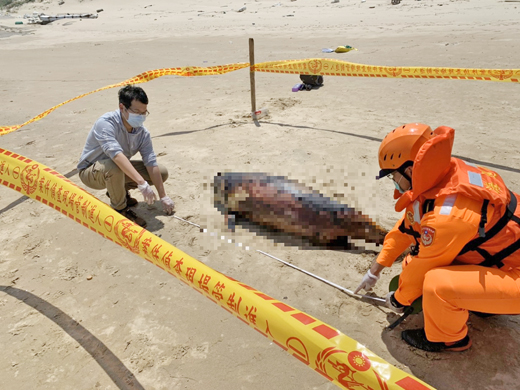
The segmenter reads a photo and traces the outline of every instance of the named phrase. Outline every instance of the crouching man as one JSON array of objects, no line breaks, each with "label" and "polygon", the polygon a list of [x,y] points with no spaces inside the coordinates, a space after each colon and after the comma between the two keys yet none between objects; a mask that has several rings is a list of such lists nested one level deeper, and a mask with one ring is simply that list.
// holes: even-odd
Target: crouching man
[{"label": "crouching man", "polygon": [[[155,186],[164,210],[167,215],[171,215],[174,210],[174,203],[166,194],[163,183],[168,177],[168,173],[165,167],[158,165],[150,134],[143,124],[149,113],[147,109],[148,97],[142,88],[128,85],[119,90],[119,109],[102,115],[95,123],[89,133],[78,164],[79,176],[82,182],[87,186],[93,189],[107,189],[107,195],[110,199],[110,206],[124,216],[142,227],[146,227],[146,221],[138,216],[131,208],[137,205],[138,201],[130,196],[129,189],[139,189],[145,201],[149,204],[153,204],[157,197],[151,186]],[[138,151],[143,160],[130,160]]]},{"label": "crouching man", "polygon": [[386,136],[379,149],[380,178],[389,177],[395,187],[396,210],[405,212],[385,238],[383,249],[363,278],[356,292],[362,289],[368,291],[376,284],[381,270],[392,265],[397,257],[412,245],[411,252],[404,260],[397,291],[387,294],[387,306],[400,314],[419,297],[423,297],[424,329],[407,329],[402,332],[403,340],[414,347],[431,352],[467,350],[471,345],[467,323],[469,312],[477,314],[520,314],[520,210],[517,206],[520,196],[509,190],[500,176],[495,172],[450,156],[456,131],[443,125],[434,131],[426,124],[412,123],[397,128]]}]

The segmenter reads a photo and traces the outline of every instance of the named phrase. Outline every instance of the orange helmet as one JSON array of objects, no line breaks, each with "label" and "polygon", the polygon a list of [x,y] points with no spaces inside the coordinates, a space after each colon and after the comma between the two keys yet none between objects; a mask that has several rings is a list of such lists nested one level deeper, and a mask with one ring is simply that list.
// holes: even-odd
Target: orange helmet
[{"label": "orange helmet", "polygon": [[381,169],[379,174],[378,179],[386,176],[398,169],[404,167],[402,165],[411,166],[419,150],[425,142],[434,137],[434,133],[431,128],[427,125],[419,123],[409,123],[395,129],[384,138],[379,149],[379,165]]}]

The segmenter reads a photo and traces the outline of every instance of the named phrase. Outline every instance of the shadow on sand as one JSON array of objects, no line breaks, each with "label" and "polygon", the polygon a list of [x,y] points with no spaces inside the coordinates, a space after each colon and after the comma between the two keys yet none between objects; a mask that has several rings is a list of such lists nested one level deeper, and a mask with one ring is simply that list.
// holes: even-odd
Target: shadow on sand
[{"label": "shadow on sand", "polygon": [[[134,375],[110,349],[84,327],[64,312],[41,298],[29,292],[9,286],[0,286],[1,291],[23,302],[36,310],[58,325],[84,348],[107,374],[118,388],[123,390],[144,390],[144,388],[135,377]],[[4,353],[8,353],[8,346],[4,346]]]}]

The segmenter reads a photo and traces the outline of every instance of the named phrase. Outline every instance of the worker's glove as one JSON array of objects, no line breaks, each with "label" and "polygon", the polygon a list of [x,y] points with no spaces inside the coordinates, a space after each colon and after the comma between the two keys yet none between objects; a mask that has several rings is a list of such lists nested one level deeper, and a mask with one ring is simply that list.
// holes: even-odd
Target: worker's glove
[{"label": "worker's glove", "polygon": [[174,203],[171,199],[170,197],[166,196],[163,197],[159,199],[162,203],[164,212],[168,215],[170,215],[173,213],[174,207]]},{"label": "worker's glove", "polygon": [[141,192],[143,196],[146,203],[150,205],[154,205],[153,204],[156,199],[156,196],[153,190],[146,180],[143,185],[138,185],[138,188]]},{"label": "worker's glove", "polygon": [[398,302],[395,297],[395,291],[392,291],[387,294],[386,299],[385,306],[392,310],[393,311],[398,314],[402,314],[404,311],[408,306],[405,306]]},{"label": "worker's glove", "polygon": [[374,275],[368,270],[366,274],[364,276],[360,284],[354,292],[355,293],[357,294],[361,289],[363,289],[367,292],[373,288],[379,279],[379,276]]}]

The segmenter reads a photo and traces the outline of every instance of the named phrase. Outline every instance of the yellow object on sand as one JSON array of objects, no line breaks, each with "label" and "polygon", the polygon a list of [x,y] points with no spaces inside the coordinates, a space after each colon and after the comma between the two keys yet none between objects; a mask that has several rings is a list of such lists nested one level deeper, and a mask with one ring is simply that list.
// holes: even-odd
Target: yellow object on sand
[{"label": "yellow object on sand", "polygon": [[350,46],[338,46],[334,51],[337,53],[345,53],[354,50],[358,50]]}]

